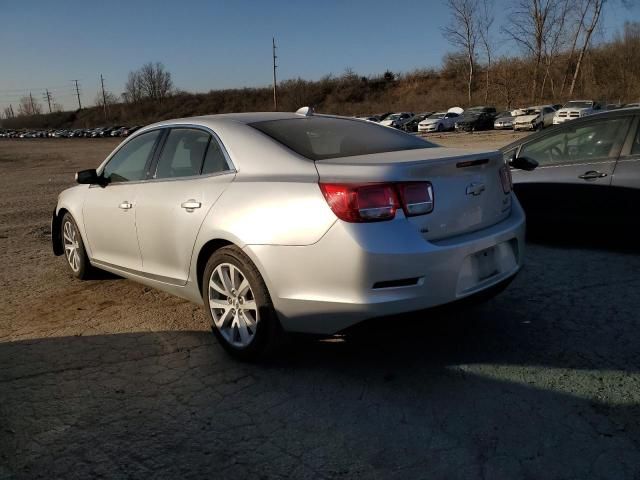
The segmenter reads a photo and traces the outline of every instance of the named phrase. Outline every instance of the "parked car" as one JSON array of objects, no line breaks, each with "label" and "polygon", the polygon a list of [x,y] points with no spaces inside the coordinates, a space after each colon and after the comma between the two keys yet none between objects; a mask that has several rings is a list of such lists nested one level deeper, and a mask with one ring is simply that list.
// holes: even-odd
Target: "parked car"
[{"label": "parked car", "polygon": [[360,117],[356,117],[356,118],[373,122],[379,122],[379,120],[377,116],[358,116]]},{"label": "parked car", "polygon": [[479,106],[467,109],[462,115],[461,118],[457,119],[455,125],[455,129],[459,131],[471,131],[492,129],[494,124],[496,113],[495,107]]},{"label": "parked car", "polygon": [[509,171],[499,151],[463,151],[439,147],[421,138],[375,124],[347,118],[312,114],[307,108],[296,113],[251,113],[208,116],[162,122],[143,128],[124,142],[96,169],[77,172],[78,185],[61,192],[52,217],[53,253],[64,256],[74,276],[86,279],[94,268],[104,269],[204,305],[214,333],[224,348],[240,358],[258,358],[276,346],[281,330],[330,335],[370,317],[418,310],[478,295],[488,297],[506,286],[521,268],[525,216],[511,190]]},{"label": "parked car", "polygon": [[380,122],[381,125],[396,128],[401,128],[413,118],[415,114],[408,112],[402,112],[396,113],[390,115]]},{"label": "parked car", "polygon": [[452,112],[437,112],[429,116],[420,122],[418,126],[418,132],[439,132],[453,130],[455,126],[455,122],[459,119],[459,114]]},{"label": "parked car", "polygon": [[560,109],[556,113],[553,119],[553,124],[556,125],[563,123],[566,121],[572,120],[586,116],[595,113],[601,109],[601,105],[598,103],[591,100],[573,100],[568,102]]},{"label": "parked car", "polygon": [[553,121],[556,111],[551,105],[543,105],[526,108],[522,113],[515,118],[513,125],[514,130],[539,130],[553,125]]},{"label": "parked car", "polygon": [[422,121],[434,112],[423,112],[418,114],[417,114],[408,122],[403,125],[401,129],[406,132],[414,133],[419,131],[419,125]]},{"label": "parked car", "polygon": [[640,108],[614,110],[583,117],[546,131],[539,132],[510,144],[502,149],[506,160],[533,161],[539,165],[532,171],[513,169],[514,188],[526,211],[528,219],[536,224],[543,223],[565,225],[571,222],[582,223],[595,221],[625,224],[633,230],[633,215],[640,200],[640,132],[637,127],[640,116]]},{"label": "parked car", "polygon": [[516,118],[511,111],[505,111],[497,114],[494,121],[494,129],[502,130],[505,129],[513,129],[514,122]]},{"label": "parked car", "polygon": [[131,126],[133,127],[128,127],[123,130],[122,135],[124,137],[126,137],[130,135],[139,129],[143,127],[141,126]]}]

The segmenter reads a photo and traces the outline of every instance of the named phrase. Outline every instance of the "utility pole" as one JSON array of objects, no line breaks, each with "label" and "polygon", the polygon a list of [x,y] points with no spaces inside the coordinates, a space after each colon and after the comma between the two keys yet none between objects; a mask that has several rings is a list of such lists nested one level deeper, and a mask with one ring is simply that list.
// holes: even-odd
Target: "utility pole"
[{"label": "utility pole", "polygon": [[276,68],[277,68],[276,61],[276,50],[275,39],[276,38],[272,37],[272,45],[273,67],[273,91],[274,107],[275,112],[278,110],[277,99],[277,91]]},{"label": "utility pole", "polygon": [[71,81],[75,82],[75,86],[78,102],[79,110],[83,109],[82,108],[81,105],[79,88],[78,81],[79,80],[73,80]]},{"label": "utility pole", "polygon": [[29,95],[30,99],[31,111],[31,115],[34,115],[35,113],[35,109],[33,99],[31,91]]},{"label": "utility pole", "polygon": [[49,109],[49,113],[52,113],[51,100],[51,95],[47,88],[46,90],[45,88],[46,93],[45,94],[45,98],[48,104]]},{"label": "utility pole", "polygon": [[104,111],[105,121],[107,121],[107,111],[106,96],[104,86],[104,80],[102,74],[100,76],[102,90],[103,102]]}]

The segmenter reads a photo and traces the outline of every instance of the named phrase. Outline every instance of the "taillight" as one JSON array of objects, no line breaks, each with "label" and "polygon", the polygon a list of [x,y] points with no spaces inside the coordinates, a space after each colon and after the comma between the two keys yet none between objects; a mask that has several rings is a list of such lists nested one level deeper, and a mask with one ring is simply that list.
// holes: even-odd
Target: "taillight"
[{"label": "taillight", "polygon": [[430,213],[433,209],[434,202],[432,185],[428,182],[409,182],[407,183],[360,184],[344,184],[320,183],[321,190],[330,207],[337,217],[348,222],[371,222],[389,220],[395,218],[396,211],[401,207],[404,211],[406,216],[412,216]]},{"label": "taillight", "polygon": [[512,177],[510,168],[508,165],[504,165],[500,170],[499,173],[503,191],[506,194],[510,193],[512,189]]},{"label": "taillight", "polygon": [[399,203],[395,189],[390,184],[366,184],[362,185],[346,184],[333,184],[321,183],[320,187],[329,205],[338,218],[348,222],[368,222],[394,219]]},{"label": "taillight", "polygon": [[406,216],[413,216],[426,214],[433,211],[434,205],[433,188],[430,182],[410,182],[396,184],[400,194],[401,202]]}]

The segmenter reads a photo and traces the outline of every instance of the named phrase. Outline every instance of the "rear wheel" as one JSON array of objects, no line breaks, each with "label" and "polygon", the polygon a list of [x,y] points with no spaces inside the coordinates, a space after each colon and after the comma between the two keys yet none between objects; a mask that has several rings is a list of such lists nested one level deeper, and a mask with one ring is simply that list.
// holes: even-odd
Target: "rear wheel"
[{"label": "rear wheel", "polygon": [[65,257],[73,275],[79,279],[87,279],[94,271],[89,260],[78,228],[73,218],[68,212],[64,214],[61,224],[61,236],[63,244]]},{"label": "rear wheel", "polygon": [[282,332],[266,286],[258,270],[248,257],[236,246],[228,246],[217,250],[210,258],[204,270],[202,293],[204,302],[211,324],[213,332],[225,350],[235,357],[244,360],[256,360],[268,356],[277,350],[282,338]]}]

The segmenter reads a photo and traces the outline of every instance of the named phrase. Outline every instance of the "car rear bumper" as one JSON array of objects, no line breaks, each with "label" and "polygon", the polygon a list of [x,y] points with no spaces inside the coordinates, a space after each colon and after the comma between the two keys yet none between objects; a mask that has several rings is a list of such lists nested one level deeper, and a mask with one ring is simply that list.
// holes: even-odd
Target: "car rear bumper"
[{"label": "car rear bumper", "polygon": [[502,222],[481,230],[434,242],[425,241],[419,232],[403,219],[398,219],[397,233],[391,236],[376,235],[376,224],[350,224],[338,221],[317,244],[302,247],[286,246],[248,245],[245,250],[263,273],[284,329],[289,331],[324,334],[335,333],[368,318],[404,313],[451,303],[487,290],[515,276],[521,267],[524,249],[525,215],[514,196],[511,215]]}]

